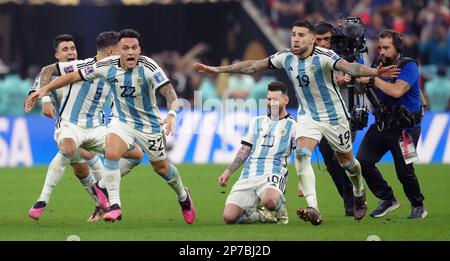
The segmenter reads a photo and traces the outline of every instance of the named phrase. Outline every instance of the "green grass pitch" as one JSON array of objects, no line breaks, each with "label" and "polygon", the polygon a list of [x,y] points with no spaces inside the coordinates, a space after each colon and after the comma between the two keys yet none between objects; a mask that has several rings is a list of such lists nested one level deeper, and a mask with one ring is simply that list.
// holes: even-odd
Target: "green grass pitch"
[{"label": "green grass pitch", "polygon": [[[215,241],[242,240],[366,240],[369,235],[377,235],[382,240],[450,240],[450,199],[449,195],[450,173],[449,165],[417,165],[416,168],[423,193],[426,197],[425,204],[429,214],[425,220],[410,220],[406,219],[410,211],[410,205],[395,174],[394,165],[381,165],[380,169],[393,188],[397,198],[401,204],[401,208],[383,218],[375,219],[367,216],[360,223],[343,215],[343,204],[328,174],[315,168],[317,180],[316,184],[319,203],[324,220],[324,225],[315,227],[298,219],[295,214],[296,208],[305,206],[305,200],[296,196],[297,177],[291,164],[286,196],[290,220],[289,225],[265,224],[239,225],[224,225],[222,218],[223,205],[232,183],[226,188],[218,187],[217,178],[226,166],[222,165],[178,165],[185,185],[189,187],[197,209],[197,221],[191,226],[184,222],[173,191],[147,165],[138,167],[122,180],[121,192],[123,215],[122,221],[111,223],[87,223],[86,219],[93,209],[94,204],[70,169],[66,173],[54,191],[50,202],[39,221],[28,218],[27,212],[37,198],[43,185],[46,167],[22,168],[0,168],[0,240],[66,240],[69,235],[77,235],[82,241],[93,240],[209,240]],[[376,207],[377,199],[368,191],[369,212]],[[230,182],[234,182],[240,174],[236,172]]]}]

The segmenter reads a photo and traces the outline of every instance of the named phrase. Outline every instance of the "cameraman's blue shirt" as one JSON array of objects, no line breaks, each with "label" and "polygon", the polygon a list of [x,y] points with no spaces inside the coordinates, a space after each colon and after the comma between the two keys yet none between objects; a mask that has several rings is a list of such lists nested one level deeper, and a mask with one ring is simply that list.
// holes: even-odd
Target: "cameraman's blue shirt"
[{"label": "cameraman's blue shirt", "polygon": [[[399,98],[395,98],[388,95],[384,93],[380,90],[376,89],[378,97],[380,98],[381,102],[388,106],[391,106],[401,104],[405,106],[410,112],[414,112],[420,109],[421,103],[420,97],[419,74],[418,68],[417,64],[413,62],[408,62],[410,63],[405,64],[396,80],[403,80],[409,84],[410,88],[403,96]],[[396,82],[394,81],[384,78],[383,80],[391,82]]]}]

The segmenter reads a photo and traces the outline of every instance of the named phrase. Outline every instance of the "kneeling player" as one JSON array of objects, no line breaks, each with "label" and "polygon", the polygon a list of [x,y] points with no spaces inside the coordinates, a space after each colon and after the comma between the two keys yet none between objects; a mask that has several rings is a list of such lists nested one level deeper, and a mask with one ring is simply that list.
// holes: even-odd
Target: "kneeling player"
[{"label": "kneeling player", "polygon": [[[293,148],[295,133],[295,120],[285,111],[288,103],[287,88],[282,82],[271,82],[268,87],[267,100],[270,113],[266,116],[259,116],[252,119],[247,134],[242,140],[242,145],[234,161],[223,173],[219,178],[220,186],[226,186],[231,174],[245,162],[240,178],[234,185],[226,201],[224,212],[224,220],[226,224],[251,223],[255,222],[272,223],[276,222],[286,224],[288,220],[283,193],[287,176],[287,159],[290,155]],[[268,210],[257,208],[260,203]],[[276,216],[271,215],[267,210],[276,212]]]}]

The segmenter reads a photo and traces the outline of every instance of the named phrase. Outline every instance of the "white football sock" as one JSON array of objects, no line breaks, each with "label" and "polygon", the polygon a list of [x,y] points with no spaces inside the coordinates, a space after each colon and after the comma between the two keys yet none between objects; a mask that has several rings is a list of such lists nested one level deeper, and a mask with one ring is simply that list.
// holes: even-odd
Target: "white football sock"
[{"label": "white football sock", "polygon": [[49,202],[49,198],[54,188],[60,180],[64,173],[66,166],[71,162],[71,158],[65,155],[60,152],[58,152],[53,159],[50,164],[48,168],[44,185],[41,193],[39,197],[38,201],[44,201],[47,203]]},{"label": "white football sock", "polygon": [[313,169],[311,165],[311,152],[306,148],[298,148],[296,150],[295,165],[298,177],[302,186],[303,193],[305,198],[307,202],[308,207],[312,207],[318,210],[318,205],[315,186],[315,175]]},{"label": "white football sock", "polygon": [[87,177],[79,179],[81,183],[90,196],[93,198],[96,203],[97,203],[97,198],[94,194],[91,188],[95,183],[95,180],[92,173],[90,173]]},{"label": "white football sock", "polygon": [[120,172],[122,177],[129,173],[130,171],[140,163],[141,162],[133,159],[131,159],[122,158],[119,160],[119,164]]},{"label": "white football sock", "polygon": [[242,215],[236,220],[235,224],[249,224],[262,221],[262,219],[261,214],[257,211],[251,210],[247,210],[242,213]]},{"label": "white football sock", "polygon": [[178,201],[182,202],[186,200],[187,196],[186,190],[184,188],[181,178],[177,169],[174,165],[170,164],[168,165],[170,165],[168,173],[164,176],[163,177],[167,182],[170,187],[176,192],[178,199]]},{"label": "white football sock", "polygon": [[121,177],[120,172],[119,165],[118,161],[112,161],[105,159],[104,165],[105,173],[104,177],[99,181],[99,184],[100,188],[106,188],[108,192],[109,200],[110,205],[119,204],[117,205],[121,206],[120,195],[120,187]]},{"label": "white football sock", "polygon": [[353,158],[353,160],[346,164],[341,165],[342,168],[345,169],[346,173],[350,180],[353,185],[353,190],[354,194],[356,197],[360,197],[363,195],[363,191],[364,187],[362,177],[361,170],[361,166],[359,162],[356,158]]},{"label": "white football sock", "polygon": [[279,201],[278,199],[277,204],[274,210],[274,211],[278,212],[285,203],[285,199],[284,201],[283,196],[280,196]]},{"label": "white football sock", "polygon": [[103,164],[99,156],[97,155],[96,154],[93,158],[88,161],[88,164],[95,180],[96,181],[98,181],[102,179],[103,178],[104,170]]}]

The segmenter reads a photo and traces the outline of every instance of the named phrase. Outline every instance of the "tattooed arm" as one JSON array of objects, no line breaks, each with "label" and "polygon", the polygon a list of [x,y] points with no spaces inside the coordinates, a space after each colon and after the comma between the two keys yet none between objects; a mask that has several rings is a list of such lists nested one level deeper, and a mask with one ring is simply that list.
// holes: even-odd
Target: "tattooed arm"
[{"label": "tattooed arm", "polygon": [[161,87],[160,88],[160,92],[165,98],[167,102],[167,108],[169,112],[165,119],[161,122],[161,125],[165,126],[166,131],[165,132],[166,136],[174,133],[175,132],[176,124],[176,111],[178,107],[177,104],[177,95],[171,83],[169,81],[168,83]]},{"label": "tattooed arm", "polygon": [[[54,89],[61,88],[71,83],[82,80],[81,76],[80,76],[79,72],[71,72],[71,73],[63,75],[59,77],[55,80],[44,86],[41,86],[38,90],[34,92],[29,95],[25,104],[25,110],[26,112],[30,112],[35,105],[37,99],[41,98],[46,95],[50,91]],[[42,74],[41,77],[42,79]]]},{"label": "tattooed arm", "polygon": [[251,147],[246,145],[242,145],[242,146],[238,152],[234,160],[223,173],[219,178],[219,184],[224,187],[226,186],[230,176],[235,171],[246,161],[249,156],[251,151]]},{"label": "tattooed arm", "polygon": [[160,92],[165,98],[167,102],[167,109],[170,111],[176,111],[177,109],[177,95],[171,83],[167,83],[167,84],[160,88]]},{"label": "tattooed arm", "polygon": [[233,162],[229,165],[227,169],[232,173],[236,170],[246,161],[250,154],[251,148],[250,146],[246,145],[242,145],[242,146],[238,152]]},{"label": "tattooed arm", "polygon": [[[39,86],[44,86],[51,82],[51,79],[53,75],[57,76],[58,72],[56,64],[52,64],[45,67],[43,67],[40,73],[40,82]],[[46,116],[52,119],[56,117],[57,116],[56,109],[52,103],[49,95],[45,95],[47,96],[42,97],[42,113]]]},{"label": "tattooed arm", "polygon": [[389,66],[385,67],[381,67],[381,63],[377,68],[371,68],[367,66],[361,64],[355,63],[350,63],[343,59],[341,59],[336,62],[334,70],[335,69],[355,77],[361,77],[368,76],[372,77],[376,76],[390,78],[396,77],[401,71],[394,65]]},{"label": "tattooed arm", "polygon": [[373,68],[357,63],[350,63],[343,59],[340,59],[340,60],[336,62],[335,67],[336,70],[340,71],[355,77],[366,76],[376,76],[377,74],[377,69]]},{"label": "tattooed arm", "polygon": [[196,69],[201,72],[220,73],[232,73],[251,74],[257,72],[264,71],[269,69],[269,57],[261,60],[249,60],[225,66],[221,66],[215,67],[202,64],[198,63],[195,64]]},{"label": "tattooed arm", "polygon": [[52,76],[57,76],[58,74],[58,69],[56,64],[53,64],[43,67],[40,73],[40,86],[44,86],[50,83],[51,81]]},{"label": "tattooed arm", "polygon": [[[35,105],[35,100],[31,99],[30,96],[41,88],[41,86],[44,86],[51,81],[51,75],[53,74],[51,68],[52,66],[57,71],[56,64],[52,64],[45,67],[40,71],[34,83],[32,89],[28,93],[27,99],[25,100],[24,107],[25,112],[29,113]],[[42,102],[42,111],[44,115],[50,118],[54,118],[56,116],[56,112],[55,108],[52,103],[49,95],[44,95]],[[43,78],[48,78],[48,80],[43,81]],[[50,74],[50,76],[46,75]]]}]

